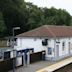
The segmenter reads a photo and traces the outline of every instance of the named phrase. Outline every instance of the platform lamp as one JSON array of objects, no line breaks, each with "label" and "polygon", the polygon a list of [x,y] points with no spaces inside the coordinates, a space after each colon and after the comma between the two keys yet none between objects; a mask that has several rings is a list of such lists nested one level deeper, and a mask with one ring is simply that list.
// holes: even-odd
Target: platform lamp
[{"label": "platform lamp", "polygon": [[[13,27],[12,31],[13,33],[13,38],[12,36],[13,40],[12,47],[14,50],[14,42],[15,34],[15,30],[17,30],[21,28],[19,27]],[[13,72],[15,72],[15,58],[13,58]]]}]

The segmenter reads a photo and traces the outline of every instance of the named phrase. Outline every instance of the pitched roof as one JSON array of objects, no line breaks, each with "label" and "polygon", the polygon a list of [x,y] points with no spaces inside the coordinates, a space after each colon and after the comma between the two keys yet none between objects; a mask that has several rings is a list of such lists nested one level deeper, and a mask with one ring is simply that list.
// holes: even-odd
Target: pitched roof
[{"label": "pitched roof", "polygon": [[48,25],[44,25],[42,26],[27,32],[17,35],[19,37],[71,37],[72,35],[72,26],[60,26]]}]

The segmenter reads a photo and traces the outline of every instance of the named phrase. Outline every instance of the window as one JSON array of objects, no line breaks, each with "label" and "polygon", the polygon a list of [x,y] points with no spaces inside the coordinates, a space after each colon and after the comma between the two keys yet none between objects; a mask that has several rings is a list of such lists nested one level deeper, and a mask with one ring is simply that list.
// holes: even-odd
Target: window
[{"label": "window", "polygon": [[10,51],[6,51],[8,52],[4,52],[4,59],[9,59],[10,57]]},{"label": "window", "polygon": [[51,55],[52,53],[52,48],[48,48],[48,54]]},{"label": "window", "polygon": [[63,42],[62,45],[62,49],[64,52],[65,48],[65,42]]},{"label": "window", "polygon": [[70,42],[68,42],[69,47],[70,49]]}]

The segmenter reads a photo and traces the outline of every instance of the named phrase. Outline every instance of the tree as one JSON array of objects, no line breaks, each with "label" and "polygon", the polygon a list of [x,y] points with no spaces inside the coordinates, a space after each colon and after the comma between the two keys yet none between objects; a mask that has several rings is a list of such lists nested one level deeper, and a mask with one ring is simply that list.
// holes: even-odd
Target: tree
[{"label": "tree", "polygon": [[8,30],[7,31],[9,35],[12,35],[12,28],[17,26],[21,27],[21,32],[22,32],[26,31],[26,27],[27,29],[26,24],[27,20],[28,16],[27,18],[27,13],[26,6],[24,0],[0,0],[0,7],[3,14],[4,20]]},{"label": "tree", "polygon": [[40,7],[39,9],[36,5],[31,4],[33,3],[28,3],[26,4],[29,14],[29,16],[27,24],[29,28],[29,30],[40,26],[44,24],[43,22],[44,20],[44,16],[42,11]]},{"label": "tree", "polygon": [[5,32],[6,30],[6,26],[4,22],[2,13],[0,11],[0,37],[4,37]]},{"label": "tree", "polygon": [[66,10],[58,9],[56,9],[52,7],[51,9],[45,8],[44,9],[45,22],[46,24],[59,25],[70,25],[71,16],[70,15]]}]

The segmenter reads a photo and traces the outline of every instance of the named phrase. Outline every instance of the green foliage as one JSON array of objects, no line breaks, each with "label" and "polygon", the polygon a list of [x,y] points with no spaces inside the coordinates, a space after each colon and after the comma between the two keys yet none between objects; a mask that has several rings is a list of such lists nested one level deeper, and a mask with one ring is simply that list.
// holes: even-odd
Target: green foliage
[{"label": "green foliage", "polygon": [[6,28],[3,18],[1,11],[0,14],[0,37],[3,37],[5,32]]},{"label": "green foliage", "polygon": [[29,30],[35,28],[39,26],[43,23],[44,16],[42,10],[36,6],[31,4],[32,3],[27,3],[28,13],[29,11],[29,16],[27,24],[29,28]]},{"label": "green foliage", "polygon": [[70,25],[70,23],[71,17],[69,13],[65,10],[58,9],[58,10],[52,7],[51,9],[45,8],[44,7],[44,12],[45,20],[46,24],[59,25]]},{"label": "green foliage", "polygon": [[12,28],[18,26],[22,27],[21,28],[21,31],[25,31],[26,29],[26,27],[27,17],[28,19],[27,14],[26,6],[23,0],[0,0],[0,4],[1,10],[3,14],[5,23],[7,27],[7,34],[12,35]]}]

